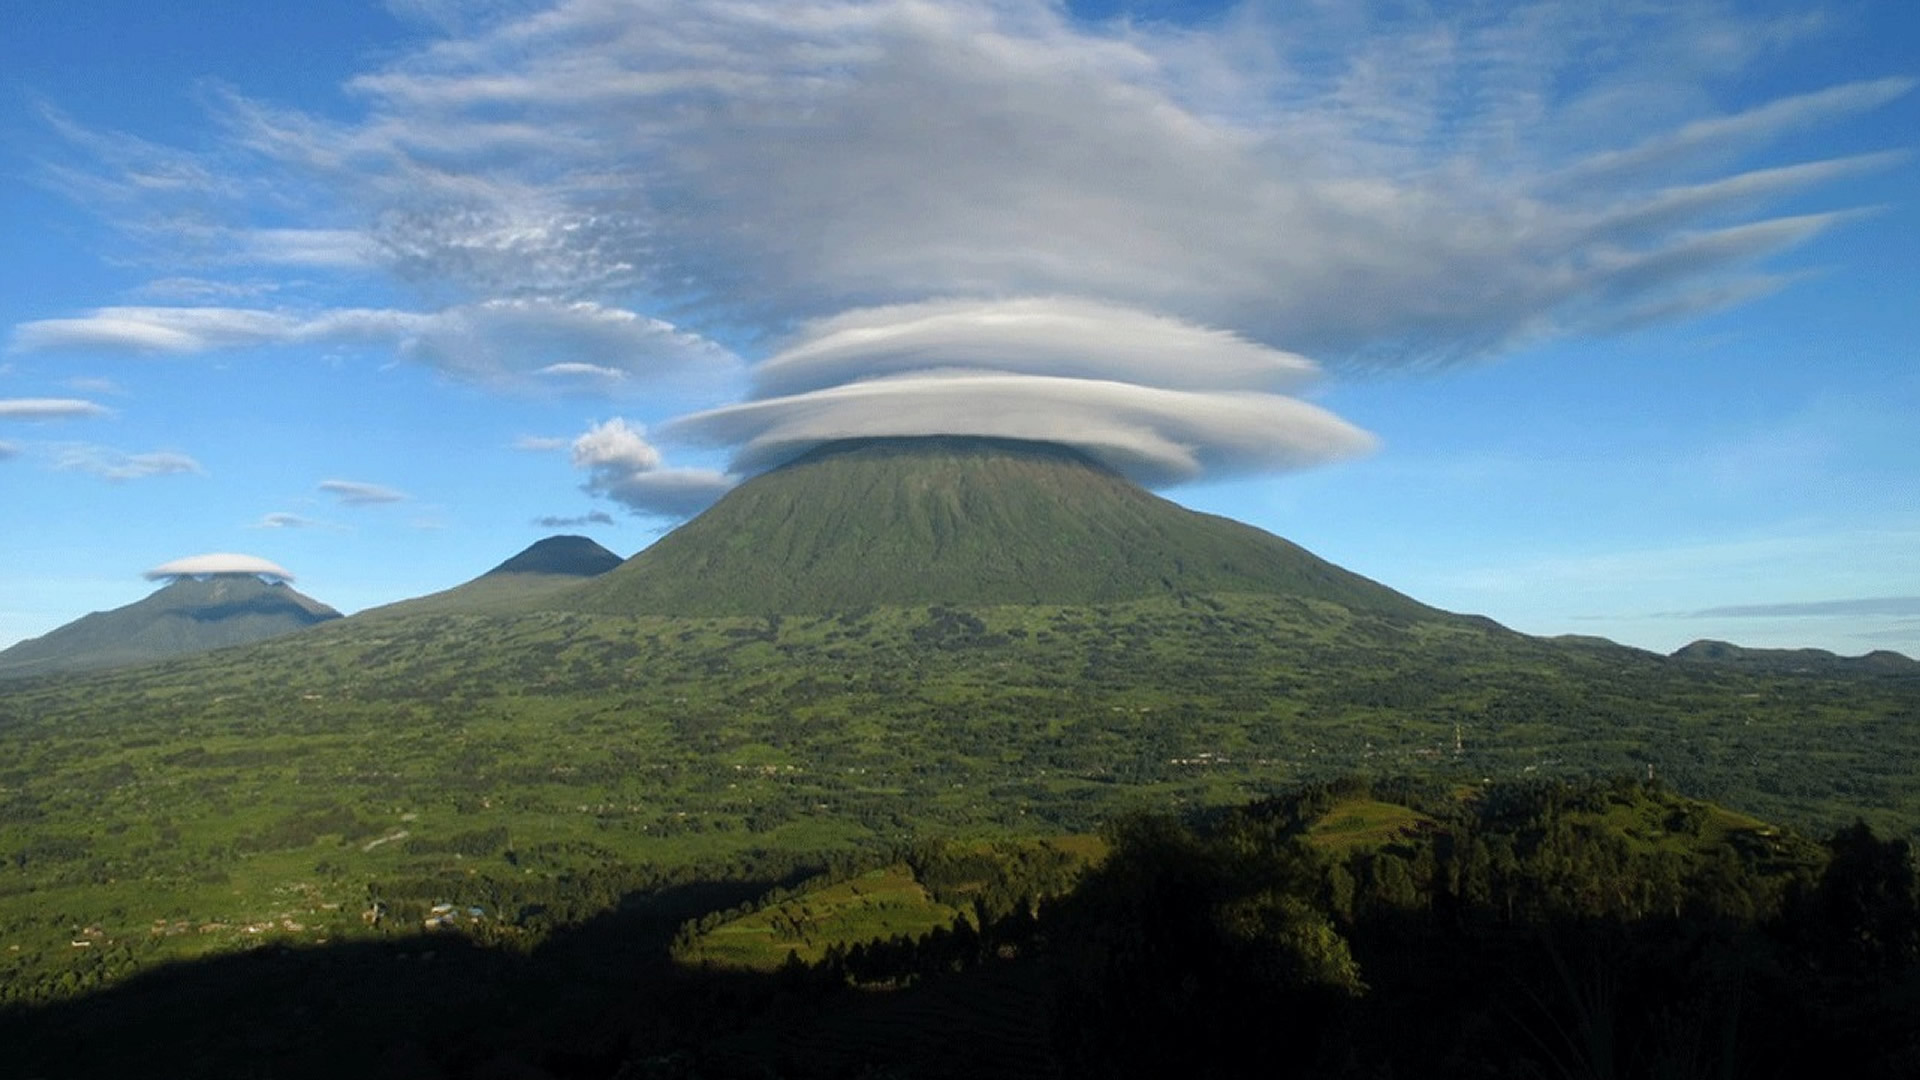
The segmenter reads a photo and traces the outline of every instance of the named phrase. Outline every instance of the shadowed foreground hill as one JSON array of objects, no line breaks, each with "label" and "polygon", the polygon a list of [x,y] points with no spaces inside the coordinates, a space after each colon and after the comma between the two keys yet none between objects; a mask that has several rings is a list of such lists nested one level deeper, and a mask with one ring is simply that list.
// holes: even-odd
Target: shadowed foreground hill
[{"label": "shadowed foreground hill", "polygon": [[135,603],[110,611],[93,613],[0,653],[0,678],[105,669],[263,641],[341,617],[339,613],[280,582],[268,582],[252,575],[220,575],[202,579],[183,577]]},{"label": "shadowed foreground hill", "polygon": [[444,591],[361,612],[356,618],[441,614],[476,614],[519,611],[538,604],[540,600],[618,567],[622,558],[586,536],[560,535],[542,539],[477,578]]},{"label": "shadowed foreground hill", "polygon": [[987,438],[863,439],[831,444],[749,482],[591,586],[554,600],[554,608],[604,614],[736,615],[813,614],[880,606],[940,604],[1090,604],[1212,593],[1275,595],[1329,601],[1356,612],[1412,622],[1452,618],[1258,529],[1180,507],[1062,447]]}]

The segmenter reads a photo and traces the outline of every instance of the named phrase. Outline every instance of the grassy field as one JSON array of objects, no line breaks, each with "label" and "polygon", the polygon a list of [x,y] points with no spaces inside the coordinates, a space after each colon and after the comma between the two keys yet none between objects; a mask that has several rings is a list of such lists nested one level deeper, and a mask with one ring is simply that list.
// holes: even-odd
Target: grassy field
[{"label": "grassy field", "polygon": [[1338,854],[1381,847],[1417,834],[1436,825],[1432,818],[1404,806],[1369,799],[1342,802],[1308,830],[1309,840],[1324,850]]},{"label": "grassy field", "polygon": [[935,901],[904,864],[868,871],[853,879],[811,890],[796,898],[722,924],[701,935],[675,958],[684,964],[761,971],[776,971],[792,954],[808,964],[819,962],[832,944],[846,945],[903,935],[914,939],[937,928],[953,926],[955,918],[971,918],[962,910]]}]

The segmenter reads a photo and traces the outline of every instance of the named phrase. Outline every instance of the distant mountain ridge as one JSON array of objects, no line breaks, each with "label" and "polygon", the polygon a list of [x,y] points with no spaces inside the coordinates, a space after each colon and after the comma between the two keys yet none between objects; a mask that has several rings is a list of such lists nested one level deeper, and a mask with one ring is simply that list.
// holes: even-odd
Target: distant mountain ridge
[{"label": "distant mountain ridge", "polygon": [[1282,594],[1334,603],[1350,610],[1412,621],[1457,619],[1319,558],[1283,539],[1237,521],[1185,509],[1060,445],[972,437],[857,439],[832,443],[744,484],[610,573],[551,602],[559,609],[608,614],[721,615],[799,614],[927,604],[1101,604],[1153,597],[1223,593]]},{"label": "distant mountain ridge", "polygon": [[1703,639],[1692,642],[1671,654],[1671,659],[1684,663],[1728,665],[1751,669],[1768,669],[1786,671],[1828,671],[1839,670],[1869,672],[1876,671],[1909,673],[1920,669],[1920,662],[1892,650],[1877,650],[1858,657],[1842,656],[1827,650],[1814,648],[1749,648],[1718,640]]},{"label": "distant mountain ridge", "polygon": [[264,641],[342,617],[338,611],[302,594],[283,582],[269,582],[251,575],[218,575],[204,578],[182,577],[135,603],[110,611],[94,613],[0,652],[0,678],[105,669]]}]

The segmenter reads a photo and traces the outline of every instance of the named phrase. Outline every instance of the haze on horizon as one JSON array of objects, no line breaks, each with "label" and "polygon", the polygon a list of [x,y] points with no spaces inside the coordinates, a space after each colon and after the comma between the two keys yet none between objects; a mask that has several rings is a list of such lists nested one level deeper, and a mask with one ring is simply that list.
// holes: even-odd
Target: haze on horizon
[{"label": "haze on horizon", "polygon": [[186,550],[249,550],[300,568],[312,593],[348,611],[457,584],[553,528],[590,528],[627,553],[751,473],[846,435],[977,434],[1064,442],[1193,506],[1253,522],[1429,603],[1540,633],[1587,632],[1664,650],[1695,638],[1920,654],[1914,331],[1915,17],[1890,5],[1701,4],[1659,15],[1607,4],[1447,5],[1420,17],[1373,5],[1091,5],[953,0],[689,5],[656,0],[567,0],[550,6],[417,0],[285,17],[117,9],[112,38],[45,0],[29,0],[26,33],[0,51],[17,89],[1,205],[20,244],[0,289],[0,481],[18,521],[0,591],[0,646],[131,598],[131,574]]}]

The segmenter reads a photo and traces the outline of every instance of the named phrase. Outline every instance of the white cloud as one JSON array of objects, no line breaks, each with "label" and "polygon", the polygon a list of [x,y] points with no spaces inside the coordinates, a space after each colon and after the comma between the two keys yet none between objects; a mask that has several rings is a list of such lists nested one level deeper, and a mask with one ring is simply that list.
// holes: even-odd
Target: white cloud
[{"label": "white cloud", "polygon": [[78,399],[26,398],[0,398],[0,419],[15,420],[49,420],[94,417],[107,415],[112,411],[94,402]]},{"label": "white cloud", "polygon": [[594,470],[609,469],[626,472],[643,471],[658,468],[662,460],[660,453],[644,438],[644,428],[631,425],[624,419],[617,417],[592,427],[572,442],[572,459],[575,467]]},{"label": "white cloud", "polygon": [[319,490],[335,496],[343,504],[349,506],[367,506],[397,503],[409,500],[411,496],[392,488],[377,484],[336,479],[322,481],[318,486]]},{"label": "white cloud", "polygon": [[56,469],[87,473],[114,482],[168,475],[204,474],[205,470],[195,459],[182,453],[165,451],[131,454],[107,447],[84,444],[71,444],[57,448],[54,463]]},{"label": "white cloud", "polygon": [[636,513],[685,518],[704,509],[733,486],[734,479],[715,470],[665,467],[660,452],[645,439],[644,430],[618,417],[594,426],[572,443],[573,465],[589,472],[584,491],[617,501]]}]

